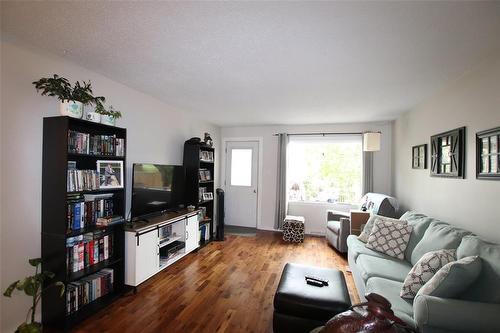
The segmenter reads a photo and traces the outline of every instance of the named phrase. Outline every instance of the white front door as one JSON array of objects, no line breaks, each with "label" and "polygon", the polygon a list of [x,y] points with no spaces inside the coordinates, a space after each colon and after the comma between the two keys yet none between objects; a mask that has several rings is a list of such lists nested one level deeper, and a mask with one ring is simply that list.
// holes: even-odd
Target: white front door
[{"label": "white front door", "polygon": [[258,155],[259,143],[256,141],[227,141],[226,146],[225,193],[225,224],[239,226],[257,228],[257,206],[258,184]]}]

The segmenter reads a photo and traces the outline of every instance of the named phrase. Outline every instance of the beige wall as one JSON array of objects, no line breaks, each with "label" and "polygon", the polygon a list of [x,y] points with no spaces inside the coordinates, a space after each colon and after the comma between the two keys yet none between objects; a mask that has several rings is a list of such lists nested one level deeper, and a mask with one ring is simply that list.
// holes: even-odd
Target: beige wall
[{"label": "beige wall", "polygon": [[[149,96],[55,56],[25,46],[4,36],[1,45],[1,147],[1,219],[0,223],[1,283],[2,291],[8,283],[31,273],[27,263],[28,258],[40,256],[41,206],[42,119],[46,116],[56,116],[58,104],[56,99],[38,95],[31,82],[41,77],[57,73],[71,80],[91,80],[96,93],[105,95],[114,106],[123,112],[124,116],[117,125],[128,129],[127,165],[130,169],[132,162],[150,162],[174,164],[182,164],[183,144],[186,139],[195,136],[202,136],[205,131],[211,132],[217,145],[219,141],[219,128],[196,119],[189,114],[171,107]],[[13,332],[19,323],[23,321],[29,305],[28,296],[17,295],[11,299],[1,297],[1,332]],[[132,174],[128,172],[128,185]]]},{"label": "beige wall", "polygon": [[[394,192],[405,208],[418,210],[448,222],[468,229],[490,240],[500,242],[500,181],[484,180],[477,180],[475,176],[475,132],[500,126],[500,57],[496,56],[488,59],[417,108],[403,115],[395,122],[393,134],[394,156]],[[411,147],[419,144],[430,143],[430,136],[462,126],[466,126],[466,179],[455,179],[433,178],[429,177],[429,170],[412,170],[411,165]]]}]

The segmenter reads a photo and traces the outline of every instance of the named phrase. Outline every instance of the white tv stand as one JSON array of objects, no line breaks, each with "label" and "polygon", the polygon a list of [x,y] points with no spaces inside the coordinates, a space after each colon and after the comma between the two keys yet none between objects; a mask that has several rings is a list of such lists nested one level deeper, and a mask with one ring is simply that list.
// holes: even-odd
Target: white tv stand
[{"label": "white tv stand", "polygon": [[164,214],[160,216],[143,221],[135,222],[125,227],[125,284],[131,286],[136,287],[143,282],[186,255],[199,247],[198,227],[198,211],[191,211],[183,210],[178,212]]}]

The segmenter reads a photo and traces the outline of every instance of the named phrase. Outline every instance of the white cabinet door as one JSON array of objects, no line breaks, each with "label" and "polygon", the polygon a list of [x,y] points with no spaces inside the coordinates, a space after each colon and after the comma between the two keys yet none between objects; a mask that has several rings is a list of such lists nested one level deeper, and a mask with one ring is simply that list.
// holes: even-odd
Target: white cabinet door
[{"label": "white cabinet door", "polygon": [[136,243],[136,283],[139,284],[153,275],[158,272],[159,268],[159,256],[158,239],[157,230],[155,229],[151,231],[138,236],[138,243]]},{"label": "white cabinet door", "polygon": [[198,215],[195,215],[190,217],[186,219],[186,253],[188,253],[194,250],[199,247],[198,232]]}]

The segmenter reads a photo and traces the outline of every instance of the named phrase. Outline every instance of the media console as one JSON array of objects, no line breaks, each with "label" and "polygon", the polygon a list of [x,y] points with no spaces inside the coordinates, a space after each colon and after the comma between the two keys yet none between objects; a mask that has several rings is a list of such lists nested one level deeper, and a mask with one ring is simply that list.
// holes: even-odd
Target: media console
[{"label": "media console", "polygon": [[198,210],[193,211],[181,210],[177,212],[167,213],[160,216],[131,223],[125,227],[125,284],[131,286],[136,287],[143,282],[186,255],[199,247],[198,226]]}]

